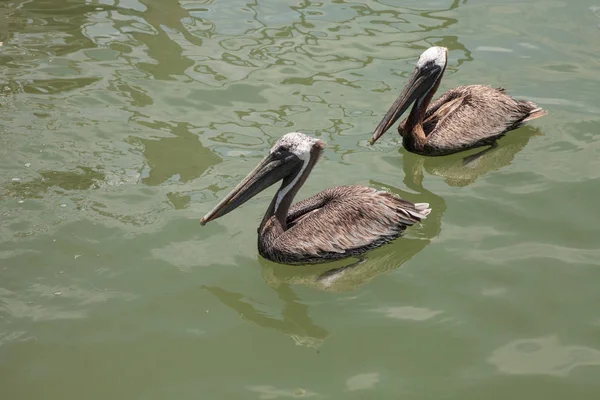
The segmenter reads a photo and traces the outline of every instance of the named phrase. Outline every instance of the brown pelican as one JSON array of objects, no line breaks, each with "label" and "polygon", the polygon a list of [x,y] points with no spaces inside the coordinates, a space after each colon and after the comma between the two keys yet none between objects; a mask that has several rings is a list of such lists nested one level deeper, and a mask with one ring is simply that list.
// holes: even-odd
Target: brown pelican
[{"label": "brown pelican", "polygon": [[332,187],[292,206],[293,199],[307,178],[325,148],[325,142],[293,131],[280,138],[267,155],[244,180],[240,183],[199,222],[203,225],[232,211],[260,192],[282,179],[282,184],[271,202],[258,230],[258,251],[265,259],[286,264],[303,264],[324,262],[358,255],[389,242],[401,235],[406,228],[424,219],[431,211],[427,203],[414,204],[384,191],[357,185]]},{"label": "brown pelican", "polygon": [[477,147],[488,145],[492,148],[496,146],[496,141],[507,132],[517,128],[526,122],[543,116],[548,113],[532,102],[513,99],[501,88],[494,88],[484,85],[461,86],[447,91],[430,105],[430,101],[438,88],[447,64],[447,49],[443,47],[431,47],[421,54],[414,71],[403,91],[379,124],[369,142],[372,144],[392,126],[414,101],[414,105],[408,117],[399,125],[398,130],[402,138],[404,147],[410,152],[430,156],[446,155]]}]

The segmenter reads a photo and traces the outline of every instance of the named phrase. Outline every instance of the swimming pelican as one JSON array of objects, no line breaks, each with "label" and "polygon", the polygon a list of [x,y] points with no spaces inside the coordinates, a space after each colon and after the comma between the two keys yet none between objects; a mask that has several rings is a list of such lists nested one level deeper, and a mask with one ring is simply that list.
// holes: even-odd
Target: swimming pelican
[{"label": "swimming pelican", "polygon": [[447,49],[443,47],[431,47],[421,54],[414,71],[403,91],[377,127],[369,142],[372,144],[392,126],[414,101],[414,105],[408,117],[399,124],[398,131],[402,137],[403,145],[410,152],[430,156],[442,156],[486,145],[496,147],[496,141],[509,131],[517,128],[526,122],[543,116],[548,113],[532,102],[513,99],[501,88],[494,88],[484,85],[461,86],[447,91],[430,105],[430,101],[438,88],[447,64]]},{"label": "swimming pelican", "polygon": [[431,211],[427,203],[414,204],[384,191],[357,185],[332,187],[292,206],[293,199],[307,178],[325,148],[325,142],[294,131],[281,137],[266,156],[244,180],[240,183],[199,222],[203,225],[232,211],[260,192],[282,179],[282,184],[272,200],[258,229],[258,251],[265,258],[282,264],[300,264],[319,263],[358,255],[387,243],[400,236],[406,228],[424,219]]}]

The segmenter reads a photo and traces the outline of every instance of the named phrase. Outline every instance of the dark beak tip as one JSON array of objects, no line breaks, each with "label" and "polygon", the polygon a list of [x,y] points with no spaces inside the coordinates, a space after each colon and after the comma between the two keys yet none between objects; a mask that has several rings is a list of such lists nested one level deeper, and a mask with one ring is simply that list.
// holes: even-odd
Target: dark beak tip
[{"label": "dark beak tip", "polygon": [[206,225],[207,221],[208,222],[205,218],[206,217],[204,217],[200,219],[200,225],[202,226]]}]

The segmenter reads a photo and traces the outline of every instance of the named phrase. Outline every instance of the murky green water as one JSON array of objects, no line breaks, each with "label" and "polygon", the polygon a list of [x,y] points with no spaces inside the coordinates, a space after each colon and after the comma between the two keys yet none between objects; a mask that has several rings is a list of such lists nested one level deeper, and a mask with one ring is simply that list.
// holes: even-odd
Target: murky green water
[{"label": "murky green water", "polygon": [[[597,399],[600,395],[600,229],[597,222],[600,191],[600,81],[599,42],[600,4],[590,0],[558,1],[311,1],[57,0],[17,0],[0,2],[0,393],[1,399],[269,399],[302,398],[360,399]],[[407,237],[370,253],[364,263],[341,274],[324,273],[350,261],[305,268],[275,265],[257,256],[256,231],[274,188],[222,219],[201,228],[198,220],[243,177],[279,136],[297,130],[326,140],[328,149],[299,195],[301,199],[333,185],[357,183],[390,190],[411,200],[429,202],[435,210],[423,225],[409,230]],[[388,134],[372,148],[366,140],[403,85],[421,51],[432,44],[450,48],[450,60],[441,91],[460,84],[483,83],[507,87],[515,97],[531,99],[550,111],[548,116],[503,138],[499,148],[466,169],[459,156],[425,159],[402,151],[397,134]]]}]

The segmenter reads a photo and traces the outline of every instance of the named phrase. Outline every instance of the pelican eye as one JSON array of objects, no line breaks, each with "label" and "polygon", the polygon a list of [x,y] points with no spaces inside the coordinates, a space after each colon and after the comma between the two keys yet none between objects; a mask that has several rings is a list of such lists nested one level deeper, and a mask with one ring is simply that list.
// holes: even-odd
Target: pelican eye
[{"label": "pelican eye", "polygon": [[283,158],[285,155],[285,153],[289,153],[289,151],[288,149],[283,147],[284,146],[281,146],[276,149],[276,150],[272,152],[272,155],[276,158]]},{"label": "pelican eye", "polygon": [[441,67],[433,61],[427,61],[423,66],[421,69],[426,72],[430,72],[434,70],[439,70]]},{"label": "pelican eye", "polygon": [[282,151],[278,149],[273,152],[272,151],[272,156],[276,158],[281,158],[282,156]]}]

